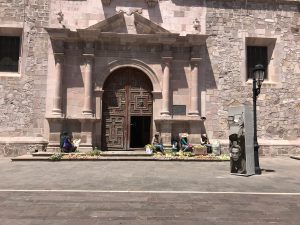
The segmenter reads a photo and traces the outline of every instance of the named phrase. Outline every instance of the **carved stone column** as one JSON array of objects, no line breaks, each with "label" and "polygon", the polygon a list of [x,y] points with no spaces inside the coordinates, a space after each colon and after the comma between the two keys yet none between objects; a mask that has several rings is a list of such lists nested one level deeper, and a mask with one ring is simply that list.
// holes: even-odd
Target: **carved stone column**
[{"label": "carved stone column", "polygon": [[84,55],[84,59],[86,64],[85,68],[84,85],[84,101],[83,114],[92,114],[93,110],[92,111],[93,86],[92,88],[93,79],[93,75],[92,77],[93,71],[93,62],[94,60],[93,55]]},{"label": "carved stone column", "polygon": [[53,103],[52,114],[62,114],[62,80],[64,64],[64,53],[54,53],[55,63],[55,73],[54,86],[55,84],[54,90]]},{"label": "carved stone column", "polygon": [[189,115],[198,116],[199,116],[199,103],[198,105],[199,99],[199,88],[198,84],[199,78],[199,63],[201,59],[202,58],[191,58],[191,76],[190,99],[190,110]]},{"label": "carved stone column", "polygon": [[164,66],[163,73],[163,78],[162,97],[162,106],[161,115],[170,115],[170,75],[170,69],[172,57],[162,57]]},{"label": "carved stone column", "polygon": [[84,101],[83,114],[88,115],[92,115],[93,111],[92,107],[93,93],[93,73],[94,53],[94,43],[92,42],[86,42],[83,51],[83,56],[85,64],[84,79]]}]

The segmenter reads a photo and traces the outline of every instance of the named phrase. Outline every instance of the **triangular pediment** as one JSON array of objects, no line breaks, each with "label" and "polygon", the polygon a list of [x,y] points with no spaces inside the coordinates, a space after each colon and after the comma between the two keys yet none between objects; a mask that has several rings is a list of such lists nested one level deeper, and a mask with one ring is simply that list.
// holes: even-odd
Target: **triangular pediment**
[{"label": "triangular pediment", "polygon": [[151,34],[166,33],[170,33],[169,31],[154,23],[146,18],[142,16],[137,13],[133,13],[130,15],[125,14],[127,13],[121,12],[117,14],[98,23],[86,28],[86,30],[96,30],[100,32],[120,33],[139,34]]}]

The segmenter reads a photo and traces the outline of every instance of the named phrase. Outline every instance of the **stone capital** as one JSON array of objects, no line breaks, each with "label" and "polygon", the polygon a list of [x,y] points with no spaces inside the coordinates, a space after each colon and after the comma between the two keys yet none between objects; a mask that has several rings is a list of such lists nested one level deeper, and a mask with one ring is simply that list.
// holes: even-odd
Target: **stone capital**
[{"label": "stone capital", "polygon": [[203,58],[191,58],[190,61],[191,65],[194,66],[198,66],[200,62],[202,59]]},{"label": "stone capital", "polygon": [[88,64],[92,64],[94,60],[94,54],[82,54],[82,56],[84,60],[85,63]]},{"label": "stone capital", "polygon": [[162,57],[162,60],[164,64],[170,64],[173,59],[173,57]]},{"label": "stone capital", "polygon": [[85,42],[83,49],[83,54],[88,54],[86,55],[90,54],[94,54],[95,49],[94,46],[94,42]]}]

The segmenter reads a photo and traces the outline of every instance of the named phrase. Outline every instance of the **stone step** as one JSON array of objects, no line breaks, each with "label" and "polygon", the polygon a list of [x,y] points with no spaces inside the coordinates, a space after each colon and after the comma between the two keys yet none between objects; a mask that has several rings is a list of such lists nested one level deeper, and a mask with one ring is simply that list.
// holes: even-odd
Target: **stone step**
[{"label": "stone step", "polygon": [[147,153],[143,150],[138,150],[136,151],[105,151],[101,152],[100,156],[101,155],[102,156],[119,157],[134,157],[132,156],[136,157],[139,156],[148,157],[152,155],[146,154]]},{"label": "stone step", "polygon": [[[49,157],[53,155],[53,154],[57,154],[58,153],[64,155],[70,154],[68,153],[54,152],[37,152],[30,154],[34,157]],[[75,153],[78,154],[85,154],[83,153]]]},{"label": "stone step", "polygon": [[32,155],[21,155],[23,156],[19,156],[11,158],[12,161],[49,161],[49,157],[52,155],[48,156],[39,156],[35,157]]},{"label": "stone step", "polygon": [[[144,157],[148,157],[152,155],[146,154],[147,153],[143,150],[138,150],[136,151],[104,151],[99,154],[102,156],[119,157],[138,157],[136,156]],[[58,153],[56,152],[36,152],[31,154],[33,155],[31,156],[36,157],[49,157],[55,153]],[[60,153],[64,155],[70,154],[68,153]],[[78,152],[80,153],[75,153],[78,154],[86,154],[84,153]]]},{"label": "stone step", "polygon": [[[143,156],[99,156],[101,157],[93,158],[79,158],[81,159],[75,158],[71,158],[61,159],[57,161],[177,161],[196,162],[222,162],[222,160],[207,159],[187,158],[182,159],[174,158],[155,157]],[[20,156],[16,157],[10,159],[13,161],[39,161],[54,162],[58,162],[54,160],[50,160],[48,156],[42,156],[22,155],[24,156]]]}]

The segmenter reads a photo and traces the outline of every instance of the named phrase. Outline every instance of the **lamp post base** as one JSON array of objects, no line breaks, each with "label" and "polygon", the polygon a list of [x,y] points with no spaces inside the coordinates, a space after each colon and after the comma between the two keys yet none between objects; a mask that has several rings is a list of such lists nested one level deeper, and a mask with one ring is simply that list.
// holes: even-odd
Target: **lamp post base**
[{"label": "lamp post base", "polygon": [[256,175],[260,175],[261,173],[261,169],[259,163],[259,153],[258,151],[259,147],[257,143],[255,143],[254,146],[254,157],[255,169],[255,173]]},{"label": "lamp post base", "polygon": [[255,167],[255,174],[257,175],[261,175],[261,171],[260,167]]}]

